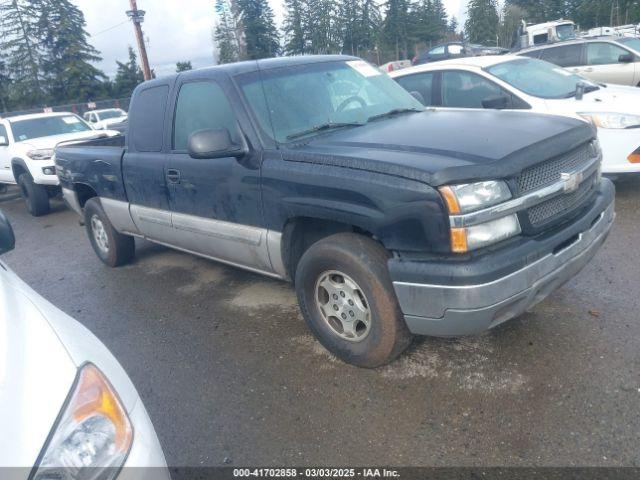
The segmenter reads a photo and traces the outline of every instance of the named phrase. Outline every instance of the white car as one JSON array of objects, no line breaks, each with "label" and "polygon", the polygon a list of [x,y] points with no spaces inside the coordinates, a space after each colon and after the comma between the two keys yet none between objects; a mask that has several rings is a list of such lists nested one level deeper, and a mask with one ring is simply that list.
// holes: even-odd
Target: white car
[{"label": "white car", "polygon": [[[149,416],[133,384],[121,366],[105,346],[87,329],[44,299],[16,276],[4,263],[0,262],[0,467],[11,479],[100,478],[108,480],[125,477],[130,467],[155,467],[135,469],[136,478],[169,479],[165,458]],[[11,225],[0,211],[0,255],[13,248],[14,240]]]},{"label": "white car", "polygon": [[86,121],[91,124],[94,129],[101,130],[109,129],[111,125],[118,124],[127,120],[128,114],[124,110],[117,108],[113,108],[111,109],[94,110],[85,113],[83,116]]},{"label": "white car", "polygon": [[597,127],[599,140],[603,151],[603,172],[613,176],[640,171],[640,88],[590,83],[583,78],[547,62],[523,57],[508,55],[463,58],[414,67],[390,74],[399,84],[412,93],[426,105],[435,109],[500,109],[552,114],[575,118],[590,122]]},{"label": "white car", "polygon": [[59,182],[55,169],[53,154],[55,146],[64,141],[83,140],[102,135],[110,136],[120,134],[114,131],[96,132],[83,120],[72,112],[34,114],[4,118],[0,118],[0,184],[18,184],[30,214],[37,216],[43,215],[49,212],[49,199],[60,193]]}]

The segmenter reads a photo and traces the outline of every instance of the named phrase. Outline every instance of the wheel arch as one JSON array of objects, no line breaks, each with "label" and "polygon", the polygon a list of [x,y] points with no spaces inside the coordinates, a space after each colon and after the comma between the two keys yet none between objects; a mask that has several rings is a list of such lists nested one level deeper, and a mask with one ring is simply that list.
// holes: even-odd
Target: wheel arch
[{"label": "wheel arch", "polygon": [[18,178],[21,174],[26,173],[32,176],[30,171],[26,163],[23,158],[16,157],[11,160],[11,166],[15,181],[18,182]]},{"label": "wheel arch", "polygon": [[86,202],[92,198],[99,197],[96,191],[91,185],[84,183],[77,182],[73,184],[73,188],[76,193],[78,197],[78,202],[81,208],[84,208]]}]

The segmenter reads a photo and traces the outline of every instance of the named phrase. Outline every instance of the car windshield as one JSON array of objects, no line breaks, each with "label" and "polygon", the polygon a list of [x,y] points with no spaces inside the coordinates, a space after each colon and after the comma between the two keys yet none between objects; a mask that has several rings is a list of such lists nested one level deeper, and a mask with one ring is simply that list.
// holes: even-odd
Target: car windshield
[{"label": "car windshield", "polygon": [[265,70],[261,72],[242,75],[237,79],[264,132],[280,143],[286,143],[292,140],[332,129],[355,127],[388,115],[401,114],[407,111],[421,111],[425,108],[411,95],[385,74],[364,61],[349,61],[323,62]]},{"label": "car windshield", "polygon": [[559,40],[567,40],[576,38],[575,30],[575,26],[572,24],[563,24],[565,25],[560,25],[556,27],[557,36]]},{"label": "car windshield", "polygon": [[126,115],[124,111],[116,109],[112,109],[110,110],[105,110],[98,113],[100,119],[103,120],[122,117]]},{"label": "car windshield", "polygon": [[87,124],[78,117],[74,115],[60,115],[58,116],[50,116],[21,120],[11,122],[11,127],[16,141],[23,141],[31,139],[87,131],[92,130]]},{"label": "car windshield", "polygon": [[639,53],[640,53],[640,38],[630,37],[624,37],[626,38],[621,38],[617,40],[620,43],[634,50]]},{"label": "car windshield", "polygon": [[512,60],[489,67],[486,71],[517,89],[529,95],[545,99],[557,99],[575,96],[578,84],[585,83],[585,91],[599,89],[596,85],[588,82],[582,77],[571,73],[562,68],[547,62],[535,59],[523,58],[516,60]]}]

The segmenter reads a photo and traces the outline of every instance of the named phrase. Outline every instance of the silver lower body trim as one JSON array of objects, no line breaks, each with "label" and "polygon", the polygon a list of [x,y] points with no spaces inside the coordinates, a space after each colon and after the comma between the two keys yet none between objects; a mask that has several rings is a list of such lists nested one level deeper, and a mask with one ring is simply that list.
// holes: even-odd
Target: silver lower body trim
[{"label": "silver lower body trim", "polygon": [[590,229],[580,234],[572,244],[557,253],[548,255],[518,271],[492,282],[478,285],[452,286],[394,282],[394,287],[408,327],[415,334],[435,336],[454,336],[476,334],[491,328],[521,314],[542,300],[578,273],[591,259],[607,237],[615,217],[613,202],[600,216]]},{"label": "silver lower body trim", "polygon": [[83,212],[78,197],[77,193],[73,190],[65,188],[62,188],[63,199],[68,206],[79,215],[83,217]]}]

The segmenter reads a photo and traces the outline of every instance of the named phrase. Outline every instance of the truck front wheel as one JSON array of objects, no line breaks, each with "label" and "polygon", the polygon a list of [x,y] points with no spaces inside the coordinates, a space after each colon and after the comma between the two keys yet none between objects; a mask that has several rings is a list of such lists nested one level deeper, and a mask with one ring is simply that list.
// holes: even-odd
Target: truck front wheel
[{"label": "truck front wheel", "polygon": [[304,317],[309,327],[325,348],[345,362],[362,367],[373,368],[389,363],[404,351],[411,344],[412,336],[404,321],[387,268],[388,253],[383,247],[371,239],[364,236],[351,233],[340,233],[321,240],[310,247],[303,255],[296,269],[295,282],[299,303]]},{"label": "truck front wheel", "polygon": [[95,198],[91,198],[85,205],[84,209],[85,221],[85,225],[92,247],[99,258],[107,265],[111,267],[115,267],[123,265],[129,262],[133,259],[135,252],[135,242],[133,237],[117,232],[110,222],[101,205],[99,199]]},{"label": "truck front wheel", "polygon": [[29,174],[24,173],[18,176],[18,183],[23,198],[27,206],[28,211],[34,216],[42,216],[50,212],[49,194],[45,186],[35,184]]}]

